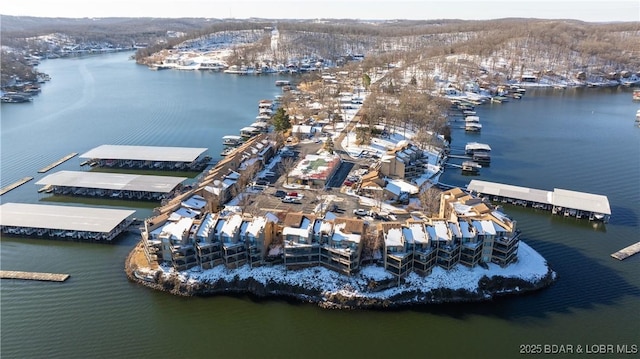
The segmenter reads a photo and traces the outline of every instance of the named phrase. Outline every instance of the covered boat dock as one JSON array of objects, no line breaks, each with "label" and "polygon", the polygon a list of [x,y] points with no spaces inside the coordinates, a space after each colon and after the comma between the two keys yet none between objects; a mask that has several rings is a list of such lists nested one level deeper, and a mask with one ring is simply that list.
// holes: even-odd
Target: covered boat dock
[{"label": "covered boat dock", "polygon": [[123,168],[149,169],[166,170],[187,170],[202,171],[207,165],[211,158],[203,155],[208,148],[171,147],[149,146],[107,145],[101,145],[79,156],[82,159],[87,159],[87,163],[93,166]]},{"label": "covered boat dock", "polygon": [[5,203],[0,206],[0,226],[3,235],[28,236],[56,239],[81,240],[111,242],[129,226],[133,221],[134,210],[108,209],[103,208],[81,207],[17,203]]},{"label": "covered boat dock", "polygon": [[479,180],[472,180],[467,186],[468,191],[487,196],[494,202],[511,203],[511,204],[548,210],[555,214],[580,218],[587,217],[591,220],[600,220],[607,223],[611,213],[608,199],[606,196],[600,195],[554,188],[554,191],[548,191]]},{"label": "covered boat dock", "polygon": [[56,194],[78,196],[98,197],[145,200],[159,200],[170,197],[173,193],[187,178],[179,177],[144,175],[77,171],[60,171],[44,177],[34,184],[48,187],[47,193],[52,192]]}]

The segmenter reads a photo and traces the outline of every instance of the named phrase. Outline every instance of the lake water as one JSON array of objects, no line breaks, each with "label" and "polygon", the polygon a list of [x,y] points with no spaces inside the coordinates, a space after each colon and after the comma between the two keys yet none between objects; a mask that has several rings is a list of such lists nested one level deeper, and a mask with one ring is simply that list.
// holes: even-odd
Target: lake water
[{"label": "lake water", "polygon": [[[497,357],[518,357],[522,345],[640,345],[640,255],[619,262],[608,255],[640,239],[640,129],[633,125],[638,103],[632,103],[630,89],[529,90],[522,100],[478,107],[483,133],[472,136],[459,129],[453,130],[453,146],[463,147],[470,140],[492,145],[492,164],[477,177],[464,177],[454,168],[443,174],[442,182],[464,186],[473,178],[549,190],[554,187],[607,195],[612,208],[612,220],[605,226],[521,208],[507,207],[505,211],[516,220],[526,242],[542,254],[558,274],[558,282],[546,290],[523,296],[502,298],[488,303],[425,306],[393,311],[330,311],[311,305],[275,300],[258,300],[242,296],[222,296],[207,298],[181,298],[148,289],[128,282],[123,271],[125,258],[138,239],[127,235],[114,245],[1,238],[1,269],[69,273],[72,277],[63,283],[2,280],[0,294],[1,358],[162,358],[169,357],[266,358]],[[45,61],[39,68],[53,77],[32,104],[1,104],[1,186],[30,175],[36,179],[2,196],[2,202],[43,203],[33,183],[44,176],[36,171],[72,152],[82,153],[101,144],[206,147],[215,158],[222,148],[221,138],[255,121],[258,100],[273,98],[280,90],[274,86],[275,76],[252,77],[203,72],[151,71],[127,59],[130,53]],[[76,157],[53,170],[78,170],[80,161]],[[151,214],[150,206],[139,206],[136,216],[143,218]]]}]

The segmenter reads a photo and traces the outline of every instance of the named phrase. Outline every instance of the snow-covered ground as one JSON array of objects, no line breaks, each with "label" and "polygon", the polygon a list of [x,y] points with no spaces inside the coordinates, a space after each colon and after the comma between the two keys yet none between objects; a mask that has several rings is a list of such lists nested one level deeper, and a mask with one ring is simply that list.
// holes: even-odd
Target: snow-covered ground
[{"label": "snow-covered ground", "polygon": [[[220,280],[230,282],[251,278],[265,285],[275,283],[303,288],[312,292],[322,293],[325,298],[337,294],[349,298],[389,299],[404,293],[427,293],[436,289],[466,290],[472,292],[478,291],[480,278],[491,277],[515,278],[534,283],[542,279],[548,274],[549,268],[544,258],[527,244],[521,241],[519,245],[518,261],[504,268],[490,263],[487,269],[480,267],[470,268],[460,265],[449,271],[436,267],[429,276],[422,276],[412,273],[406,277],[404,283],[381,291],[371,291],[367,288],[371,281],[392,280],[393,276],[378,265],[366,265],[355,276],[347,276],[320,266],[297,270],[288,270],[282,265],[251,268],[247,265],[236,269],[228,269],[222,265],[203,271],[198,268],[178,273],[180,280],[184,283],[214,283]],[[165,276],[175,272],[172,268],[161,267]]]}]

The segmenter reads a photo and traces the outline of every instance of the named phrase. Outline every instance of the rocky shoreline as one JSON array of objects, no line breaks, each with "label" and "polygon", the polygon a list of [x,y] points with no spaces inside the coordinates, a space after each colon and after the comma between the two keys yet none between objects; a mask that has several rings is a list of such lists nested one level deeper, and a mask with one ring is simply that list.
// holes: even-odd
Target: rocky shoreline
[{"label": "rocky shoreline", "polygon": [[[518,256],[525,262],[537,261],[529,273],[521,268],[515,272],[505,268],[501,276],[499,267],[489,264],[489,268],[467,268],[461,266],[448,272],[436,267],[430,276],[421,277],[412,273],[400,283],[390,275],[385,276],[383,270],[375,265],[367,266],[356,276],[348,277],[321,267],[315,267],[293,271],[285,271],[281,266],[250,268],[227,269],[222,266],[206,271],[176,272],[168,268],[160,267],[154,270],[136,263],[135,257],[140,245],[130,253],[125,266],[125,271],[129,280],[150,288],[180,296],[249,295],[262,299],[277,298],[289,299],[330,309],[387,309],[429,304],[489,301],[500,296],[518,295],[543,289],[553,284],[557,276],[540,255],[525,244],[521,243],[526,253]],[[467,282],[460,281],[461,276],[470,276]],[[541,265],[547,269],[543,274]]]}]

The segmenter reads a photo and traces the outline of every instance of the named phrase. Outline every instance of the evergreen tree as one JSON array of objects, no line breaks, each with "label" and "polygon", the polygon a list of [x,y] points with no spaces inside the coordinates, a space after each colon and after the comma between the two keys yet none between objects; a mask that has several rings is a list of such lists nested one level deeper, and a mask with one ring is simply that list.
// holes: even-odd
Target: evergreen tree
[{"label": "evergreen tree", "polygon": [[284,109],[285,108],[279,107],[281,108],[278,108],[275,114],[272,118],[273,123],[275,131],[278,132],[283,132],[291,128],[292,126],[290,121],[289,116]]}]

